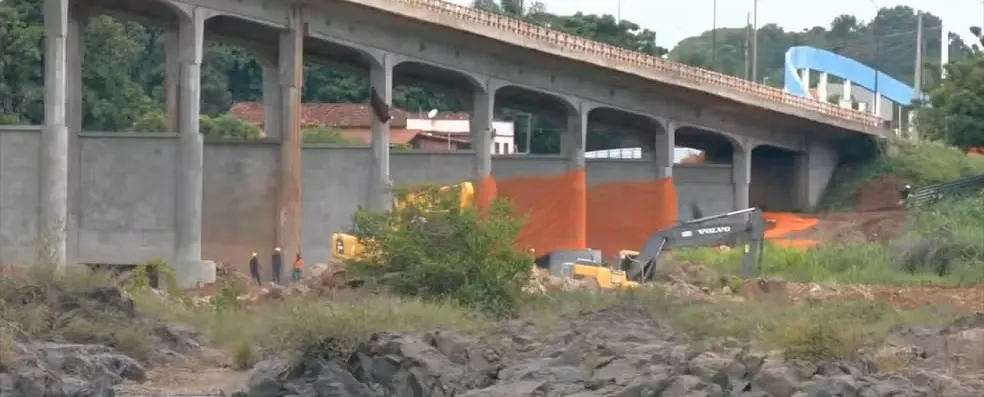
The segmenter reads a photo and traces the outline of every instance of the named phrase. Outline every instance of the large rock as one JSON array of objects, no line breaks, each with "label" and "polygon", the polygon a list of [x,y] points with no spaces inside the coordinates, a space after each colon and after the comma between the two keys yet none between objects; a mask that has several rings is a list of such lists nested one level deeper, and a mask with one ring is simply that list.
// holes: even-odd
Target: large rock
[{"label": "large rock", "polygon": [[98,397],[113,396],[113,387],[125,380],[143,381],[146,377],[146,371],[137,361],[109,347],[98,345],[64,344],[52,343],[32,343],[26,344],[16,343],[14,347],[21,359],[13,367],[0,374],[0,397]]}]

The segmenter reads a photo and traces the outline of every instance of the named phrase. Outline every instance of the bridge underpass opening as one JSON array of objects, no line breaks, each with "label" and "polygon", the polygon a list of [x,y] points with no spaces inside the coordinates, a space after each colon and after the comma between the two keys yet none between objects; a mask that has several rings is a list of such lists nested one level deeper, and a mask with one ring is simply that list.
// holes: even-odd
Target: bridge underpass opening
[{"label": "bridge underpass opening", "polygon": [[589,150],[596,149],[638,148],[640,156],[636,158],[586,158],[586,218],[588,247],[601,250],[603,256],[609,260],[616,259],[619,251],[624,249],[639,250],[652,234],[673,224],[677,219],[677,200],[672,176],[666,173],[666,168],[672,166],[673,150],[664,128],[660,122],[652,118],[607,107],[591,109],[588,115],[586,145]]},{"label": "bridge underpass opening", "polygon": [[[401,131],[391,121],[391,131],[394,148],[409,148],[441,151],[472,150],[474,135],[470,129],[470,120],[474,118],[473,97],[483,89],[475,79],[463,73],[420,62],[406,61],[395,65],[393,72],[394,96],[393,101],[395,106],[407,112],[407,122]],[[399,134],[416,134],[411,142],[397,141]],[[394,163],[392,169],[397,173],[399,167]],[[394,183],[402,183],[398,178],[394,178]],[[441,177],[431,182],[442,182]]]},{"label": "bridge underpass opening", "polygon": [[796,189],[799,185],[796,180],[797,174],[799,154],[793,151],[769,145],[760,145],[751,150],[751,177],[749,189],[749,202],[750,206],[773,212],[790,212],[806,210],[798,200]]}]

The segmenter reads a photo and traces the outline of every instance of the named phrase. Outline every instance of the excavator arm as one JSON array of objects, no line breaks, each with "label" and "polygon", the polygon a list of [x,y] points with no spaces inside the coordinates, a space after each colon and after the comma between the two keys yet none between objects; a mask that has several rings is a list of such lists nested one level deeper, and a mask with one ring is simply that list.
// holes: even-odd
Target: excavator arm
[{"label": "excavator arm", "polygon": [[[650,281],[658,265],[661,253],[668,247],[716,246],[721,245],[744,244],[744,252],[742,268],[742,277],[749,277],[753,270],[760,267],[763,252],[766,223],[761,210],[757,208],[750,208],[721,214],[700,217],[692,220],[680,222],[669,228],[661,230],[652,235],[637,254],[625,251],[621,252],[621,266],[631,280],[639,282]],[[703,215],[695,206],[695,215]]]}]

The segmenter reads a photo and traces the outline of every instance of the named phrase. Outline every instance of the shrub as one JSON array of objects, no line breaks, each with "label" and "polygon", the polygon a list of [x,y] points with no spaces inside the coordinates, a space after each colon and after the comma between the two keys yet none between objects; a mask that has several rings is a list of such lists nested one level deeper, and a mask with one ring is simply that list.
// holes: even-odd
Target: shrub
[{"label": "shrub", "polygon": [[232,358],[232,363],[233,369],[241,371],[251,369],[256,364],[257,360],[255,353],[254,353],[252,345],[249,341],[243,340],[237,345],[233,351]]},{"label": "shrub", "polygon": [[402,294],[452,300],[468,306],[480,308],[499,315],[515,313],[522,286],[527,282],[532,264],[529,255],[515,248],[516,238],[523,223],[513,216],[507,204],[499,200],[494,201],[484,218],[473,208],[461,210],[458,194],[448,194],[433,186],[427,186],[414,193],[414,199],[408,200],[410,193],[406,189],[394,192],[399,201],[408,204],[387,213],[370,212],[359,209],[353,218],[354,232],[366,247],[366,257],[349,263],[352,267],[372,274],[401,273],[402,277],[390,277],[387,284]]},{"label": "shrub", "polygon": [[303,130],[303,142],[312,144],[316,143],[329,144],[362,144],[362,142],[358,142],[347,138],[337,129],[329,126],[319,126],[317,127],[311,127]]}]

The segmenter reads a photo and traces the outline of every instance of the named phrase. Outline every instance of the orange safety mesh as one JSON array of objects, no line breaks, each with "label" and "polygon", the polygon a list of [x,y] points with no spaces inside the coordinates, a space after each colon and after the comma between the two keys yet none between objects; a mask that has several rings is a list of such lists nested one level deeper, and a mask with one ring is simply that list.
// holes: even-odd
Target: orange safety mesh
[{"label": "orange safety mesh", "polygon": [[765,232],[765,238],[775,244],[781,246],[792,248],[811,248],[818,245],[817,240],[805,239],[798,239],[790,238],[790,235],[810,230],[818,223],[818,218],[800,217],[794,214],[788,213],[764,212],[763,217],[768,221],[774,221],[775,224],[773,228]]},{"label": "orange safety mesh", "polygon": [[485,216],[494,198],[497,194],[497,185],[495,180],[491,175],[481,178],[476,184],[475,201],[476,199],[476,207],[481,215]]},{"label": "orange safety mesh", "polygon": [[533,249],[539,254],[558,249],[569,249],[584,248],[586,240],[586,211],[585,172],[583,168],[562,175],[519,177],[495,181],[495,188],[498,195],[510,202],[517,216],[527,216],[526,224],[518,237],[518,246],[522,249]]},{"label": "orange safety mesh", "polygon": [[607,257],[615,256],[621,249],[639,250],[649,237],[657,231],[671,226],[677,219],[677,201],[675,188],[671,176],[654,181],[638,181],[612,182],[594,186],[587,190],[587,237],[588,247],[601,250],[602,254]]}]

